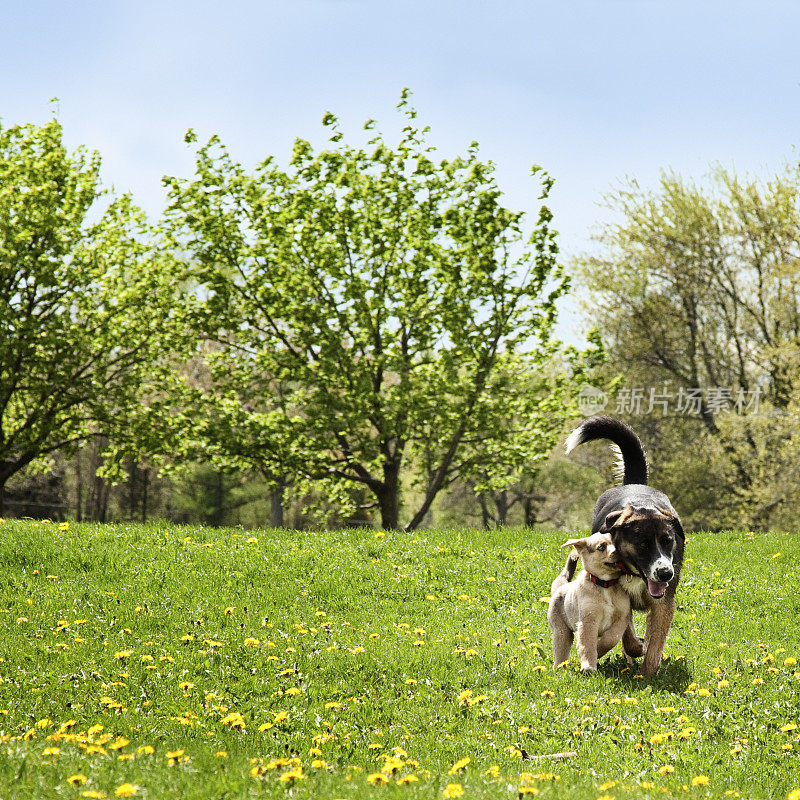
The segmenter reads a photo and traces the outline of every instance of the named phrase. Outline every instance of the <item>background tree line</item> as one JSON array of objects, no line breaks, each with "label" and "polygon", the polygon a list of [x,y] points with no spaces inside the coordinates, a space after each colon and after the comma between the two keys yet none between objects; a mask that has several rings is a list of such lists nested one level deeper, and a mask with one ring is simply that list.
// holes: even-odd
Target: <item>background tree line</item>
[{"label": "background tree line", "polygon": [[574,390],[603,355],[596,337],[580,353],[553,338],[557,301],[570,286],[561,266],[546,200],[553,180],[534,166],[542,203],[531,226],[503,204],[492,164],[481,160],[475,142],[460,158],[438,159],[404,94],[398,107],[406,123],[398,142],[390,146],[369,120],[361,147],[345,144],[335,116],[326,114],[327,147],[318,152],[300,138],[286,167],[269,157],[250,171],[235,161],[216,137],[199,147],[191,130],[185,139],[197,152],[192,179],[165,178],[168,206],[158,222],[149,221],[128,196],[110,197],[101,188],[98,155],[64,148],[59,123],[0,130],[0,337],[0,514],[7,494],[15,513],[31,513],[34,505],[95,518],[199,514],[213,525],[230,519],[233,507],[247,505],[257,486],[269,500],[269,520],[279,526],[294,501],[292,524],[315,519],[414,528],[430,520],[435,502],[457,484],[468,484],[479,497],[492,497],[498,522],[509,516],[504,493],[545,459],[575,411]]},{"label": "background tree line", "polygon": [[[558,298],[575,289],[561,265],[547,199],[553,179],[535,166],[542,201],[532,220],[505,207],[490,164],[481,160],[475,142],[460,158],[438,159],[404,94],[398,107],[406,124],[398,142],[390,145],[368,120],[362,145],[348,145],[333,114],[323,118],[329,141],[320,152],[300,138],[286,167],[269,157],[250,170],[238,163],[216,137],[199,146],[190,130],[186,143],[195,149],[195,174],[189,179],[166,177],[167,207],[159,220],[149,221],[128,196],[114,197],[102,190],[99,155],[65,149],[58,121],[0,130],[0,513],[102,520],[166,517],[174,521],[253,525],[363,524],[411,528],[430,523],[583,525],[597,493],[611,482],[609,458],[597,448],[565,461],[556,448],[577,415],[576,389],[588,382],[610,390],[607,410],[628,418],[649,446],[654,482],[672,495],[690,527],[792,527],[796,488],[799,311],[797,286],[800,215],[798,169],[786,169],[767,181],[745,180],[719,169],[701,186],[666,172],[654,191],[630,183],[607,198],[617,220],[600,231],[597,248],[569,265],[594,331],[581,351],[553,337]],[[692,405],[647,408],[649,392],[692,399]],[[645,406],[625,402],[636,389]]]}]

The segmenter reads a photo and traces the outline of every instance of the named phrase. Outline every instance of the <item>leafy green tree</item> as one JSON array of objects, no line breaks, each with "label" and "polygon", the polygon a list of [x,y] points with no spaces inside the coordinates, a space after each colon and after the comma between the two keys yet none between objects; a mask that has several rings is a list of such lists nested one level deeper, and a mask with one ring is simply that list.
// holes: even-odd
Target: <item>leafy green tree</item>
[{"label": "leafy green tree", "polygon": [[[196,322],[203,338],[216,344],[208,356],[215,388],[192,396],[192,408],[206,410],[192,440],[219,461],[258,468],[266,475],[293,475],[346,504],[351,487],[365,486],[373,496],[384,528],[400,526],[402,487],[416,481],[421,488],[421,503],[406,514],[408,529],[421,524],[437,494],[478,451],[491,451],[498,464],[508,457],[534,458],[553,444],[541,399],[527,405],[522,382],[507,381],[505,372],[512,359],[517,376],[537,374],[556,348],[549,335],[556,317],[556,299],[568,288],[558,264],[550,211],[543,204],[530,235],[524,235],[522,214],[503,207],[491,164],[480,161],[475,142],[464,157],[436,162],[404,94],[399,106],[408,119],[401,140],[392,148],[376,133],[364,148],[344,145],[336,117],[327,113],[322,122],[330,131],[329,148],[316,154],[309,142],[298,138],[287,170],[269,158],[249,172],[233,160],[216,137],[198,150],[194,180],[167,179],[172,242],[193,269],[204,302]],[[553,181],[536,167],[545,201]],[[510,413],[523,422],[510,436]]]},{"label": "leafy green tree", "polygon": [[[669,392],[673,399],[667,415],[657,403],[642,424],[656,427],[650,441],[662,441],[664,452],[653,457],[661,485],[695,507],[684,515],[700,525],[740,524],[767,527],[786,497],[784,480],[775,476],[793,474],[792,461],[780,458],[780,441],[792,436],[793,425],[786,416],[800,377],[800,168],[790,166],[767,181],[745,180],[726,170],[715,169],[708,185],[700,186],[671,173],[663,173],[659,188],[648,192],[633,182],[609,196],[608,203],[619,219],[599,231],[600,252],[578,260],[577,268],[590,292],[589,311],[608,348],[609,369],[623,373],[629,386]],[[647,413],[650,404],[646,392],[640,413]],[[689,451],[680,445],[692,441]]]},{"label": "leafy green tree", "polygon": [[5,484],[12,475],[54,451],[68,452],[99,432],[124,431],[126,414],[140,400],[163,349],[170,347],[180,329],[173,309],[177,286],[174,275],[150,243],[146,222],[127,195],[113,200],[102,210],[96,206],[100,196],[100,157],[81,148],[70,154],[62,142],[62,127],[54,119],[43,126],[25,125],[0,129],[0,451],[0,513]]}]

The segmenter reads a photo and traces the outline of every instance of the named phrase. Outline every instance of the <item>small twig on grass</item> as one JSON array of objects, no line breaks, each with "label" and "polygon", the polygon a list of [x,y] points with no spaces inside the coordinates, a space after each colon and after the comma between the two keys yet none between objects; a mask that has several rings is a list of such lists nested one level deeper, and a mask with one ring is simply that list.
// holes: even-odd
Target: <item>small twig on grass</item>
[{"label": "small twig on grass", "polygon": [[578,756],[577,752],[571,751],[551,754],[533,755],[530,754],[521,747],[517,746],[521,753],[523,761],[528,760],[562,760]]}]

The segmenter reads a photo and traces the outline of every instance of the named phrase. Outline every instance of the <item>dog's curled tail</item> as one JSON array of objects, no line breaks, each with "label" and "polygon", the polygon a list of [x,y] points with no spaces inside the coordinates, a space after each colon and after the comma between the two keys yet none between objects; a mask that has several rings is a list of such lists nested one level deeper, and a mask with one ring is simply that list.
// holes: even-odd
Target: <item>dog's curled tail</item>
[{"label": "dog's curled tail", "polygon": [[645,451],[639,438],[628,425],[617,419],[607,416],[595,416],[586,420],[570,434],[566,442],[566,452],[568,453],[580,444],[599,439],[608,439],[617,448],[621,458],[622,478],[624,484],[647,484],[648,471]]},{"label": "dog's curled tail", "polygon": [[551,596],[555,595],[557,589],[571,581],[574,575],[580,557],[577,551],[573,549],[568,555],[563,571],[556,577],[551,586]]}]

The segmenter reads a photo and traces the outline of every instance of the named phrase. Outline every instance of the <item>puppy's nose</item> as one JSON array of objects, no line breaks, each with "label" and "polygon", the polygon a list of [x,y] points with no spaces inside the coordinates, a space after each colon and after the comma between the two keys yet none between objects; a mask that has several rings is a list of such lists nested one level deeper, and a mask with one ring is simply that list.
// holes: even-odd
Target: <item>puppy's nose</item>
[{"label": "puppy's nose", "polygon": [[662,566],[657,568],[655,572],[657,577],[659,581],[667,582],[671,580],[674,574],[673,568],[666,566]]}]

